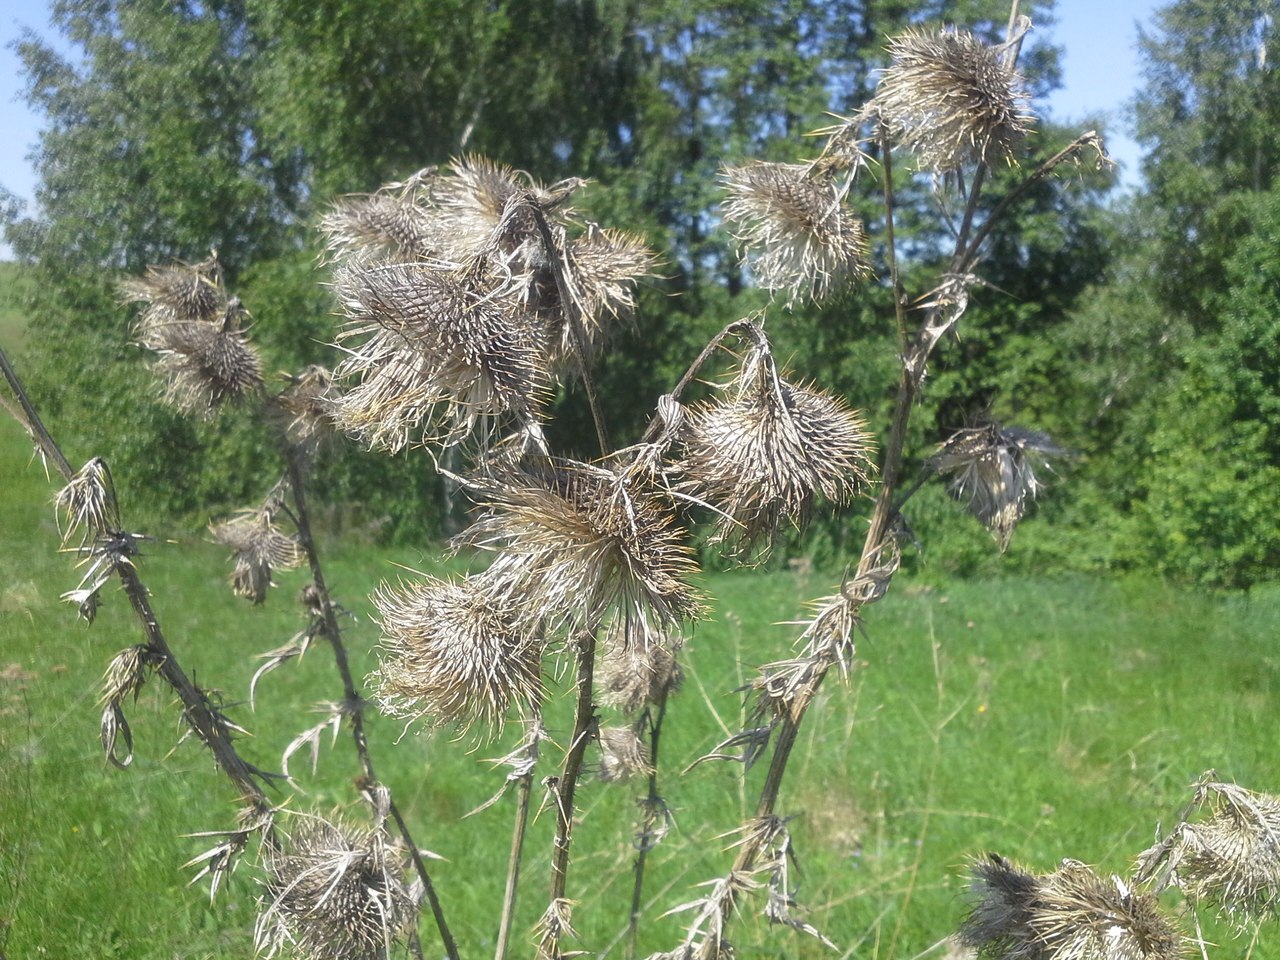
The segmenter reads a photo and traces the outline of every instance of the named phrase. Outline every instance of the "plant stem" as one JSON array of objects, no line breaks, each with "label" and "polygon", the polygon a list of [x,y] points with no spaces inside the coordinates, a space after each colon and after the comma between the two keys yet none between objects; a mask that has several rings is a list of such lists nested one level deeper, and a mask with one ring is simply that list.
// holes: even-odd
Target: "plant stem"
[{"label": "plant stem", "polygon": [[638,837],[639,844],[634,870],[635,874],[628,928],[627,960],[635,960],[637,947],[638,927],[642,911],[644,878],[647,856],[654,843],[652,839],[661,801],[657,786],[660,740],[669,694],[669,686],[664,685],[659,692],[655,708],[655,714],[649,722],[649,761],[651,771],[648,778],[648,792],[645,803],[644,817]]},{"label": "plant stem", "polygon": [[[297,528],[299,542],[307,558],[319,601],[324,634],[329,640],[344,689],[344,702],[348,708],[355,748],[361,765],[365,784],[370,787],[377,782],[364,728],[364,702],[355,684],[337,615],[328,590],[310,525],[305,490],[305,474],[302,451],[285,437],[283,442],[287,470],[295,508],[294,520]],[[442,907],[427,869],[404,819],[391,799],[390,810],[404,842],[409,849],[449,960],[459,960],[456,946],[444,916]]]},{"label": "plant stem", "polygon": [[[148,598],[148,592],[131,563],[115,563],[115,572],[142,628],[148,645],[159,661],[156,671],[175,692],[182,704],[184,717],[195,733],[211,752],[219,768],[226,774],[245,801],[267,805],[267,800],[259,781],[267,782],[270,776],[239,756],[224,724],[214,713],[205,694],[190,679],[169,646]],[[0,367],[23,411],[23,425],[66,481],[70,482],[75,472],[42,421],[5,353],[0,348]]]},{"label": "plant stem", "polygon": [[533,778],[533,768],[519,778],[517,789],[517,805],[499,929],[495,951],[495,960],[505,960],[510,941],[514,915],[518,882],[528,817]]}]

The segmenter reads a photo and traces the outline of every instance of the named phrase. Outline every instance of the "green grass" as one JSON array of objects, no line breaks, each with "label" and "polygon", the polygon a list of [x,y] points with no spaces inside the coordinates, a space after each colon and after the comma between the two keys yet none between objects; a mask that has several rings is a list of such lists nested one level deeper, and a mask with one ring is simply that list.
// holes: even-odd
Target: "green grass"
[{"label": "green grass", "polygon": [[[829,681],[808,717],[783,796],[801,867],[798,896],[812,922],[854,956],[911,960],[952,931],[963,910],[961,870],[966,857],[993,849],[1045,871],[1066,855],[1118,873],[1182,807],[1188,782],[1209,767],[1258,789],[1280,790],[1280,754],[1277,749],[1280,590],[1227,598],[1140,582],[1023,579],[915,588],[904,579],[869,614],[849,684]],[[138,757],[127,771],[108,767],[98,746],[98,678],[114,652],[140,640],[122,595],[111,588],[95,625],[81,624],[57,595],[75,586],[74,557],[58,553],[51,490],[19,429],[5,419],[0,426],[0,770],[0,955],[150,958],[250,956],[254,905],[249,863],[213,905],[179,866],[213,842],[181,835],[230,827],[236,809],[232,792],[193,743],[174,746],[180,728],[172,696],[154,682],[129,712]],[[663,783],[679,827],[651,859],[643,952],[674,947],[688,918],[658,916],[728,868],[725,833],[749,810],[763,770],[709,762],[682,776],[678,771],[744,722],[739,688],[759,663],[785,657],[796,629],[779,624],[832,586],[826,577],[735,573],[707,578],[716,612],[693,633],[684,688],[672,707],[664,744]],[[483,957],[491,950],[509,837],[510,799],[471,819],[459,819],[498,789],[502,776],[483,760],[507,752],[512,735],[489,745],[409,733],[378,717],[370,730],[376,765],[407,812],[419,841],[443,857],[433,872],[465,958]],[[229,704],[243,700],[259,653],[284,643],[304,622],[293,599],[303,575],[287,573],[264,608],[249,608],[227,589],[224,551],[193,536],[185,543],[149,543],[139,566],[175,652],[202,685],[220,688]],[[584,785],[570,889],[585,947],[601,950],[622,930],[629,899],[635,788],[591,782]],[[318,648],[261,681],[257,712],[238,706],[232,714],[257,735],[242,744],[250,759],[271,768],[294,733],[320,720],[309,708],[340,693],[326,649]],[[377,637],[366,596],[379,580],[432,562],[427,554],[347,545],[332,552],[328,577],[354,617],[348,631],[359,676],[370,670]],[[351,806],[356,765],[346,736],[322,750],[317,777],[305,772],[293,809]],[[743,957],[831,957],[829,950],[795,932],[767,928],[751,901],[731,935]],[[544,812],[531,830],[519,913],[527,932],[544,906],[552,817]],[[1217,956],[1243,955],[1249,943],[1211,927],[1224,944]],[[1265,930],[1253,956],[1280,956]],[[440,955],[428,922],[423,921],[427,956]]]}]

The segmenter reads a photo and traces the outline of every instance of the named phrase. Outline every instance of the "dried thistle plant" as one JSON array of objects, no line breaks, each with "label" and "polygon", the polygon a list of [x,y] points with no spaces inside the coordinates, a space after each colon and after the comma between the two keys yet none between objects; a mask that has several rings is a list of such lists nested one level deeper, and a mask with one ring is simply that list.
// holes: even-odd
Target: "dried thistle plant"
[{"label": "dried thistle plant", "polygon": [[287,440],[300,450],[311,456],[333,428],[333,373],[327,368],[316,363],[306,367],[301,373],[287,376],[288,385],[275,400],[284,423],[284,430]]},{"label": "dried thistle plant", "polygon": [[166,348],[171,338],[183,336],[189,327],[218,323],[225,312],[226,300],[221,287],[221,268],[215,252],[211,257],[197,264],[175,264],[149,267],[143,277],[128,277],[119,283],[118,289],[122,302],[141,302],[146,305],[139,317],[134,331],[135,339],[148,348],[157,350]]},{"label": "dried thistle plant", "polygon": [[1013,160],[1014,152],[1034,122],[1021,80],[1006,52],[1012,42],[993,47],[966,31],[912,29],[889,41],[890,65],[882,74],[875,97],[866,110],[884,123],[896,143],[914,152],[921,167],[942,174],[952,173],[965,166]]},{"label": "dried thistle plant", "polygon": [[318,231],[325,237],[326,252],[337,258],[373,258],[390,255],[406,259],[424,259],[436,255],[442,245],[436,215],[423,201],[435,168],[429,168],[416,174],[405,184],[392,184],[372,194],[344,197],[335,202],[321,220]]},{"label": "dried thistle plant", "polygon": [[630,643],[623,624],[618,623],[610,630],[605,639],[605,651],[595,675],[600,702],[630,716],[678,689],[683,679],[683,672],[676,657],[683,643],[679,636],[668,640],[654,639],[645,644]]},{"label": "dried thistle plant", "polygon": [[750,266],[757,281],[769,291],[786,291],[789,303],[805,299],[822,300],[837,284],[866,277],[872,272],[864,226],[846,207],[842,190],[828,180],[813,176],[809,165],[756,162],[723,170],[721,178],[728,196],[720,211],[743,247],[758,251]]},{"label": "dried thistle plant", "polygon": [[1066,860],[1051,874],[1035,876],[994,854],[974,865],[971,892],[974,902],[959,934],[961,941],[991,960],[1178,960],[1182,955],[1182,939],[1173,924],[1165,917],[1154,894],[1138,892],[1117,876],[1106,880],[1078,861]]},{"label": "dried thistle plant", "polygon": [[1159,885],[1173,884],[1196,901],[1209,903],[1242,928],[1275,917],[1280,910],[1280,798],[1248,790],[1232,783],[1217,782],[1207,777],[1198,784],[1192,808],[1209,811],[1206,819],[1191,821],[1184,817],[1167,838],[1139,856],[1139,872],[1147,877],[1162,872],[1166,878]]},{"label": "dried thistle plant", "polygon": [[81,548],[100,538],[109,536],[121,530],[119,510],[111,474],[104,460],[96,457],[88,461],[55,496],[54,502],[64,546],[76,532],[81,531]]},{"label": "dried thistle plant", "polygon": [[234,568],[231,578],[234,593],[256,604],[264,603],[269,587],[273,585],[272,570],[289,569],[299,566],[305,560],[296,538],[282,533],[273,520],[277,510],[272,508],[273,499],[269,498],[268,503],[259,509],[246,511],[236,518],[210,527],[210,531],[215,541],[233,549]]},{"label": "dried thistle plant", "polygon": [[358,381],[336,401],[335,421],[373,446],[395,452],[417,437],[427,442],[458,443],[479,423],[508,415],[519,421],[533,420],[547,392],[546,354],[532,317],[520,301],[516,287],[481,273],[443,270],[429,264],[363,263],[343,266],[335,275],[335,290],[350,323],[341,336],[347,356],[334,373],[337,379]]},{"label": "dried thistle plant", "polygon": [[285,948],[308,960],[372,960],[390,957],[393,946],[403,941],[417,918],[417,900],[403,882],[404,865],[379,828],[357,829],[316,816],[305,816],[289,831],[280,830],[277,845],[264,847],[264,876],[255,931],[256,948],[269,958]]},{"label": "dried thistle plant", "polygon": [[434,578],[395,587],[384,584],[373,597],[383,635],[381,664],[369,678],[382,711],[401,719],[420,720],[430,726],[453,724],[466,729],[478,722],[494,731],[511,710],[522,716],[531,714],[542,699],[541,664],[543,642],[492,589],[485,576],[473,576],[456,582]]},{"label": "dried thistle plant", "polygon": [[[642,279],[654,275],[659,259],[640,237],[623,231],[589,224],[585,233],[563,244],[565,272],[570,292],[581,318],[586,341],[582,346],[588,360],[597,355],[607,341],[613,326],[631,319],[636,306],[635,287]],[[553,352],[562,363],[578,355],[571,324],[558,310],[549,337]]]},{"label": "dried thistle plant", "polygon": [[779,375],[768,348],[753,348],[735,379],[725,390],[726,397],[687,411],[683,435],[684,457],[675,469],[686,477],[681,487],[694,498],[710,504],[719,512],[714,541],[727,543],[735,552],[743,552],[777,534],[785,522],[800,528],[819,497],[840,507],[868,488],[874,445],[863,418],[838,399],[813,388],[790,383]]},{"label": "dried thistle plant", "polygon": [[940,475],[953,475],[948,489],[956,499],[964,501],[975,517],[989,529],[1002,550],[1007,549],[1015,527],[1026,511],[1029,499],[1034,499],[1041,485],[1035,471],[1048,469],[1049,459],[1063,454],[1045,433],[991,423],[984,426],[963,429],[952,435],[929,461],[930,467]]},{"label": "dried thistle plant", "polygon": [[566,459],[506,470],[483,490],[482,515],[457,540],[498,554],[487,573],[512,610],[551,632],[595,629],[610,610],[622,624],[627,643],[644,645],[701,612],[700,598],[688,579],[697,567],[669,508],[655,492],[631,484],[622,474]]},{"label": "dried thistle plant", "polygon": [[599,780],[606,782],[621,782],[647,776],[652,772],[647,747],[631,727],[610,726],[599,728],[598,739],[601,755],[598,770]]}]

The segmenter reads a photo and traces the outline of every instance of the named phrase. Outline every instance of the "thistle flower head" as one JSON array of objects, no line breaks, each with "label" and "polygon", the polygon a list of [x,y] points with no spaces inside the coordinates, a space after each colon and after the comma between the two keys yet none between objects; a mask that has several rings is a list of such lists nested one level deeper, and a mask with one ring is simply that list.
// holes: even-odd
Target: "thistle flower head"
[{"label": "thistle flower head", "polygon": [[840,190],[829,180],[812,176],[807,165],[755,162],[743,166],[726,168],[721,176],[729,197],[722,206],[722,216],[734,230],[734,237],[745,247],[758,251],[751,267],[760,284],[771,291],[787,290],[789,303],[802,299],[821,300],[837,283],[861,278],[871,273],[866,235],[861,222],[847,209]]},{"label": "thistle flower head", "polygon": [[270,957],[286,945],[308,960],[372,960],[389,956],[392,945],[405,937],[417,918],[417,905],[402,880],[402,866],[379,829],[358,830],[317,817],[304,817],[290,832],[279,831],[280,843],[264,846],[264,870],[255,935],[258,948]]},{"label": "thistle flower head", "polygon": [[1234,784],[1206,780],[1198,786],[1196,805],[1209,811],[1205,819],[1180,823],[1168,840],[1145,852],[1138,862],[1148,871],[1161,862],[1167,863],[1172,882],[1194,899],[1210,903],[1242,927],[1277,915],[1280,910],[1280,798],[1247,790]]},{"label": "thistle flower head", "polygon": [[659,497],[608,470],[572,461],[563,460],[526,468],[514,467],[495,477],[486,494],[483,515],[458,539],[499,553],[488,572],[526,616],[550,630],[564,628],[570,632],[600,623],[605,611],[613,611],[632,641],[640,643],[700,611],[699,601],[687,578],[697,568],[687,547],[683,545],[672,514]]},{"label": "thistle flower head", "polygon": [[200,324],[183,327],[167,338],[156,367],[167,379],[164,398],[180,410],[206,416],[225,402],[239,399],[259,389],[263,383],[260,358],[242,331],[215,324]]},{"label": "thistle flower head", "polygon": [[617,622],[606,637],[604,656],[596,672],[597,692],[601,702],[626,714],[634,714],[650,703],[656,703],[664,696],[677,690],[683,680],[683,673],[676,656],[683,642],[677,637],[666,641],[655,639],[643,644],[630,643],[623,624]]},{"label": "thistle flower head", "polygon": [[612,726],[600,728],[598,735],[601,757],[598,773],[599,779],[605,782],[620,782],[649,775],[652,771],[646,746],[631,727]]},{"label": "thistle flower head", "polygon": [[371,677],[381,710],[395,717],[422,720],[432,726],[456,724],[466,728],[478,721],[495,729],[510,709],[525,715],[542,699],[541,666],[542,644],[492,590],[484,576],[452,581],[431,578],[417,584],[382,585],[373,597],[382,631],[383,658]]},{"label": "thistle flower head", "polygon": [[358,379],[358,384],[336,401],[336,422],[374,445],[395,451],[406,445],[416,431],[425,439],[456,444],[482,419],[511,414],[524,421],[532,417],[546,391],[545,358],[533,321],[510,287],[492,279],[437,268],[426,264],[352,264],[338,271],[335,281],[338,297],[352,323],[342,336],[346,340],[361,340],[335,372],[336,377]]},{"label": "thistle flower head", "polygon": [[1035,876],[995,854],[973,865],[971,893],[973,905],[959,932],[960,941],[991,960],[1176,960],[1181,954],[1181,939],[1175,927],[1165,918],[1154,895],[1137,892],[1117,876],[1105,880],[1081,862],[1066,860],[1054,873]]},{"label": "thistle flower head", "polygon": [[135,329],[135,339],[154,350],[165,346],[167,339],[191,324],[217,323],[221,318],[227,301],[221,287],[221,269],[215,254],[207,260],[194,265],[178,264],[148,267],[145,276],[125,278],[117,285],[121,300],[126,303],[139,302],[145,304]]},{"label": "thistle flower head", "polygon": [[423,202],[426,193],[422,185],[431,175],[415,175],[410,185],[398,185],[401,190],[387,189],[370,194],[346,197],[336,201],[320,222],[319,229],[325,238],[325,249],[331,256],[365,258],[387,255],[409,260],[425,258],[437,253],[442,243],[436,214]]},{"label": "thistle flower head", "polygon": [[272,585],[272,571],[276,569],[290,569],[302,563],[303,555],[296,539],[281,532],[274,522],[274,511],[269,508],[245,511],[237,518],[209,527],[215,541],[230,547],[233,551],[234,567],[231,579],[234,593],[256,604],[264,602],[268,590]]},{"label": "thistle flower head", "polygon": [[942,174],[953,172],[967,164],[1012,158],[1014,149],[1033,124],[1023,83],[1001,48],[990,46],[968,32],[944,30],[940,32],[915,29],[889,41],[891,64],[884,72],[870,108],[887,127],[892,137],[915,154],[921,167]]},{"label": "thistle flower head", "polygon": [[[591,224],[585,233],[568,242],[565,249],[565,273],[580,316],[587,343],[582,345],[589,356],[596,354],[607,338],[611,327],[618,322],[629,320],[635,309],[635,287],[640,279],[654,274],[658,258],[638,236]],[[571,330],[562,311],[557,311],[557,318],[550,337],[553,351],[562,359],[576,356]]]},{"label": "thistle flower head", "polygon": [[55,509],[60,518],[66,519],[61,541],[66,544],[77,530],[82,531],[82,545],[121,530],[121,525],[117,501],[110,472],[105,461],[97,456],[86,463],[58,493],[55,498]]},{"label": "thistle flower head", "polygon": [[784,522],[802,525],[818,497],[842,505],[868,486],[872,465],[873,444],[862,417],[838,399],[809,387],[793,384],[780,377],[767,349],[755,348],[724,397],[688,411],[684,435],[684,457],[677,467],[685,476],[683,488],[719,511],[716,539],[743,550],[775,535]]},{"label": "thistle flower head", "polygon": [[930,460],[931,468],[940,475],[952,475],[949,490],[955,498],[966,502],[970,510],[991,532],[1002,550],[1007,549],[1015,527],[1026,511],[1028,500],[1035,498],[1040,486],[1035,470],[1048,468],[1049,458],[1062,455],[1062,451],[1044,433],[991,423],[984,426],[959,430],[947,440]]},{"label": "thistle flower head", "polygon": [[278,404],[284,416],[286,432],[291,442],[301,448],[314,449],[332,425],[333,402],[331,396],[333,385],[333,373],[321,365],[313,364],[308,366],[299,374],[288,377],[288,386],[278,395]]}]

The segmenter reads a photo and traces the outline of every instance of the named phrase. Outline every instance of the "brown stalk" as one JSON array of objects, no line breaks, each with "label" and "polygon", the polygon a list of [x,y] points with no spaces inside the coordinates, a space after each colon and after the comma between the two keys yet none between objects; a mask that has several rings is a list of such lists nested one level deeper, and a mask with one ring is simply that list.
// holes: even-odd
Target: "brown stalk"
[{"label": "brown stalk", "polygon": [[[268,782],[271,776],[239,756],[223,723],[215,716],[206,696],[189,678],[168,644],[148,599],[148,592],[132,564],[121,563],[114,566],[123,589],[139,621],[148,645],[158,658],[156,671],[175,692],[182,704],[184,716],[195,733],[211,752],[217,765],[231,781],[244,800],[265,806],[269,805],[260,783]],[[66,481],[70,482],[75,472],[42,421],[2,348],[0,348],[0,367],[22,409],[23,417],[20,421],[34,439],[43,453]]]},{"label": "brown stalk", "polygon": [[[336,612],[329,593],[311,530],[304,488],[304,473],[300,449],[286,438],[284,444],[286,465],[295,508],[294,517],[299,543],[307,557],[313,581],[318,595],[324,634],[330,642],[344,689],[344,702],[348,707],[355,749],[362,768],[364,785],[371,786],[377,782],[364,728],[364,702],[355,684]],[[427,869],[406,823],[394,802],[389,799],[389,811],[409,852],[416,871],[421,881],[445,950],[449,960],[459,960],[457,948],[443,913],[443,909]]]},{"label": "brown stalk", "polygon": [[505,960],[511,937],[519,876],[528,817],[533,778],[532,768],[519,778],[517,786],[517,805],[499,929],[495,951],[495,960]]},{"label": "brown stalk", "polygon": [[649,754],[650,772],[648,778],[648,792],[643,821],[639,835],[640,844],[634,868],[635,878],[633,888],[627,935],[627,960],[636,960],[638,928],[642,912],[644,879],[647,857],[653,844],[652,839],[659,814],[658,807],[660,800],[657,785],[660,739],[668,701],[669,687],[665,685],[661,688],[655,708],[657,712],[649,722]]}]

